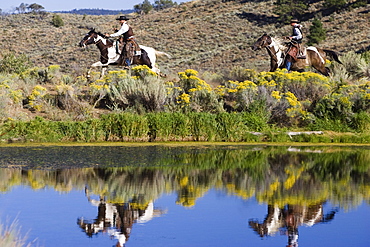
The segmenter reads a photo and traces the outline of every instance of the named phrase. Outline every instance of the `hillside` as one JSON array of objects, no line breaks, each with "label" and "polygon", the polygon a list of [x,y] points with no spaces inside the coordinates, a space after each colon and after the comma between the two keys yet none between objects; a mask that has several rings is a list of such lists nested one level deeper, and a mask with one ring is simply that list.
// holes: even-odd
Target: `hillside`
[{"label": "hillside", "polygon": [[[266,32],[272,35],[285,36],[291,32],[290,27],[286,26],[279,27],[276,22],[276,17],[273,13],[273,5],[271,1],[255,1],[251,2],[243,1],[198,0],[190,2],[183,3],[176,7],[133,18],[129,22],[133,28],[139,44],[147,45],[168,53],[172,55],[171,59],[165,58],[158,61],[160,68],[167,74],[175,73],[190,68],[201,71],[224,72],[238,66],[259,70],[268,70],[268,64],[266,51],[253,52],[250,47],[256,39]],[[85,50],[78,47],[78,43],[92,26],[103,33],[109,32],[118,25],[114,15],[108,16],[65,14],[59,14],[62,18],[65,25],[58,28],[53,26],[51,22],[54,13],[50,13],[44,17],[32,14],[25,14],[1,16],[0,29],[0,41],[3,52],[13,51],[18,54],[27,54],[37,66],[47,66],[53,64],[59,64],[64,71],[72,72],[77,75],[83,73],[89,65],[99,60],[99,53],[96,47],[92,46]],[[327,31],[327,39],[320,44],[322,48],[335,50],[341,54],[351,51],[370,50],[370,13],[370,5],[367,6],[340,13],[330,13],[323,15],[322,20],[324,27]],[[304,29],[307,35],[312,19],[307,18],[307,21],[303,21]],[[312,15],[318,12],[321,3],[319,2],[311,6]]]}]

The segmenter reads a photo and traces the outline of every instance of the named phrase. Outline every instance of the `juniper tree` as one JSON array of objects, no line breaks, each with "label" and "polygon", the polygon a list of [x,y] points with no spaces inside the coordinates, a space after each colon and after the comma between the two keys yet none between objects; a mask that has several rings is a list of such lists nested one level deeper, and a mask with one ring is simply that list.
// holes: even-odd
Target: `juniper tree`
[{"label": "juniper tree", "polygon": [[59,27],[64,26],[64,24],[63,20],[60,15],[55,14],[52,19],[52,23],[55,27]]},{"label": "juniper tree", "polygon": [[292,17],[293,18],[299,18],[308,8],[308,0],[276,0],[275,5],[274,11],[279,15],[279,20],[284,24],[290,23],[289,22]]},{"label": "juniper tree", "polygon": [[139,14],[148,14],[153,8],[152,4],[148,1],[150,0],[144,0],[143,3],[135,5],[134,6],[134,10]]},{"label": "juniper tree", "polygon": [[326,38],[326,29],[323,28],[323,24],[322,23],[318,18],[314,18],[312,24],[309,29],[310,34],[307,36],[308,40],[307,44],[310,45],[317,44],[321,41],[325,40]]}]

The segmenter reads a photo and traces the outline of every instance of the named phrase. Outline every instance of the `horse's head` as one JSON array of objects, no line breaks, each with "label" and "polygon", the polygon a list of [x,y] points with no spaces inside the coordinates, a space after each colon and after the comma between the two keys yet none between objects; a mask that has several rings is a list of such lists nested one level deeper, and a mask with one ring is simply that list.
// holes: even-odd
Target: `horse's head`
[{"label": "horse's head", "polygon": [[91,29],[80,42],[79,45],[81,47],[86,47],[87,45],[94,44],[98,44],[100,40],[104,45],[112,46],[113,43],[109,40],[108,39],[109,37],[101,33],[102,32],[95,31],[95,29]]},{"label": "horse's head", "polygon": [[266,47],[270,45],[271,45],[272,41],[271,37],[265,33],[266,34],[264,34],[253,44],[252,49],[253,50],[255,51]]},{"label": "horse's head", "polygon": [[98,33],[94,30],[96,29],[91,29],[84,37],[79,43],[79,46],[82,47],[86,47],[87,45],[94,44],[96,43],[96,39],[98,35]]}]

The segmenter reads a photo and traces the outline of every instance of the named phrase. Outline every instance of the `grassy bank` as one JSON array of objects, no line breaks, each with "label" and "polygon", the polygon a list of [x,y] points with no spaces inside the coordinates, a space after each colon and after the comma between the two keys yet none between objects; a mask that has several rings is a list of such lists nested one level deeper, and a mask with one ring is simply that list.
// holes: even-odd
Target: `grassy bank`
[{"label": "grassy bank", "polygon": [[370,143],[370,134],[366,132],[362,133],[351,132],[341,133],[330,131],[312,131],[308,129],[294,132],[285,128],[279,128],[262,122],[260,118],[254,114],[245,112],[239,113],[220,113],[216,114],[206,113],[169,113],[161,112],[144,114],[122,113],[103,115],[99,118],[82,121],[54,121],[46,120],[40,117],[29,121],[8,121],[0,126],[1,141],[4,143],[9,142],[111,142],[119,141],[136,142],[184,141],[229,142],[267,143],[272,142],[349,143]]},{"label": "grassy bank", "polygon": [[341,58],[344,65],[328,64],[332,72],[331,77],[325,77],[311,71],[286,73],[286,69],[273,72],[258,72],[252,69],[236,67],[226,74],[206,72],[202,73],[191,69],[179,72],[176,78],[163,78],[156,75],[147,66],[137,66],[127,70],[110,71],[102,78],[99,73],[92,73],[91,77],[81,76],[75,77],[61,73],[59,65],[54,65],[43,68],[19,66],[25,64],[26,58],[10,56],[1,60],[11,68],[23,68],[19,71],[0,74],[0,139],[3,143],[10,142],[78,142],[135,141],[143,142],[166,141],[248,142],[302,142],[325,143],[369,143],[370,127],[370,83],[368,69],[369,53],[359,54],[350,53]]}]

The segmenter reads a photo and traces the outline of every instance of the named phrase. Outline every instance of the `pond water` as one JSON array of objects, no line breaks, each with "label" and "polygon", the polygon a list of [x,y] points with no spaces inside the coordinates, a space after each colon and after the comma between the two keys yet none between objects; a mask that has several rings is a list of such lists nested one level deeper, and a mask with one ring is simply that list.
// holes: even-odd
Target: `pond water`
[{"label": "pond water", "polygon": [[30,246],[100,246],[294,246],[370,246],[370,147],[340,147],[320,146],[310,147],[220,146],[205,145],[197,147],[150,146],[142,147],[114,146],[49,146],[27,147],[0,147],[0,224],[6,227],[16,222],[22,235]]}]

